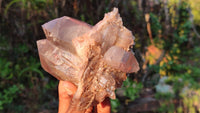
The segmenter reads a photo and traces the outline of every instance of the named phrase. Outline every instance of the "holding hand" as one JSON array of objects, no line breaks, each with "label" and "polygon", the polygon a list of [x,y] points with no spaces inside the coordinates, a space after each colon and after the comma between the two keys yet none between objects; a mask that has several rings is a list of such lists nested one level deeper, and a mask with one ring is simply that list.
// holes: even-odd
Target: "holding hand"
[{"label": "holding hand", "polygon": [[110,107],[110,102],[109,98],[106,98],[103,102],[99,103],[97,106],[96,105],[94,110],[93,107],[88,108],[87,110],[81,111],[73,110],[75,111],[69,112],[68,111],[69,107],[71,103],[73,96],[75,93],[77,89],[77,87],[73,84],[71,82],[65,81],[60,81],[59,84],[58,88],[59,98],[59,106],[58,113],[73,113],[71,112],[75,113],[93,113],[91,112],[98,113],[110,113],[111,105]]}]

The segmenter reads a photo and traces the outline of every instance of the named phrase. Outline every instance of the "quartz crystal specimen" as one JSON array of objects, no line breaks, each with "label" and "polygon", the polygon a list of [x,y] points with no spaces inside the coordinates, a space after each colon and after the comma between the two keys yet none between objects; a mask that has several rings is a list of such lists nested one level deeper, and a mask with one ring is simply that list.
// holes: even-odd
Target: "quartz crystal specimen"
[{"label": "quartz crystal specimen", "polygon": [[38,50],[42,67],[49,73],[55,77],[60,80],[69,81],[73,83],[77,86],[77,90],[72,100],[72,104],[70,108],[82,110],[86,109],[91,106],[93,106],[103,101],[106,97],[115,98],[115,94],[114,92],[116,88],[121,86],[123,81],[126,79],[126,73],[138,72],[139,68],[138,63],[134,55],[129,49],[130,46],[134,44],[134,38],[132,34],[128,29],[123,26],[122,20],[116,7],[112,12],[106,14],[102,21],[101,21],[94,26],[89,25],[85,23],[71,18],[66,16],[56,19],[42,25],[44,31],[47,39],[37,41]]}]

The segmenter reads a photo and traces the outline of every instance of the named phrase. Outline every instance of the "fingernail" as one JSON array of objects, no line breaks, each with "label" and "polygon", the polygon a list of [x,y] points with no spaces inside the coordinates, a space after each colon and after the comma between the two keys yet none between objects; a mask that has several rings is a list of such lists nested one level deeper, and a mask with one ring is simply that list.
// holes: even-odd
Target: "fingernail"
[{"label": "fingernail", "polygon": [[73,93],[69,88],[65,88],[65,90],[70,97],[71,95],[72,97]]}]

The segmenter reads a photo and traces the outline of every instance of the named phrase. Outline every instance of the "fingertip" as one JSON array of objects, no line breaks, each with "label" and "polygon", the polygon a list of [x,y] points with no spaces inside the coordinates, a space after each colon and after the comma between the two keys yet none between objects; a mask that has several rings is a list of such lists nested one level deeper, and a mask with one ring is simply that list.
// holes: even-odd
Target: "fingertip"
[{"label": "fingertip", "polygon": [[105,98],[105,100],[97,105],[97,113],[110,113],[111,109],[110,100],[109,98]]},{"label": "fingertip", "polygon": [[91,107],[89,108],[84,112],[87,113],[92,113],[93,107]]},{"label": "fingertip", "polygon": [[68,94],[70,96],[74,95],[77,89],[77,87],[72,83],[68,81],[60,81],[58,86],[59,94],[60,95],[61,94],[62,95],[66,94],[64,95]]},{"label": "fingertip", "polygon": [[74,84],[67,81],[60,81],[58,86],[59,100],[59,107],[58,112],[61,113],[66,113],[70,105],[72,97],[75,93],[77,88],[76,87]]}]

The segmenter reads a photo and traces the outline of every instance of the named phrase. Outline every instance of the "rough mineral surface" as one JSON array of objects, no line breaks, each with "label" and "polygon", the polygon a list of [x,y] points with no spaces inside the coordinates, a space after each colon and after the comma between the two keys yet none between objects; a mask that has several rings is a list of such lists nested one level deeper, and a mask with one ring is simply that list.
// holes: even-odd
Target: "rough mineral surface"
[{"label": "rough mineral surface", "polygon": [[72,100],[72,104],[71,108],[76,109],[82,110],[101,102],[107,97],[114,99],[116,94],[114,92],[116,88],[121,86],[122,82],[126,79],[126,73],[137,72],[139,69],[138,63],[133,54],[128,48],[135,42],[133,40],[134,38],[132,34],[128,29],[123,26],[122,19],[118,13],[118,9],[114,8],[112,12],[106,14],[103,20],[98,23],[94,26],[89,25],[83,22],[65,16],[51,21],[46,23],[42,26],[44,31],[47,38],[42,40],[37,41],[40,59],[43,68],[55,77],[60,80],[64,80],[69,81],[75,84],[78,88]]}]

